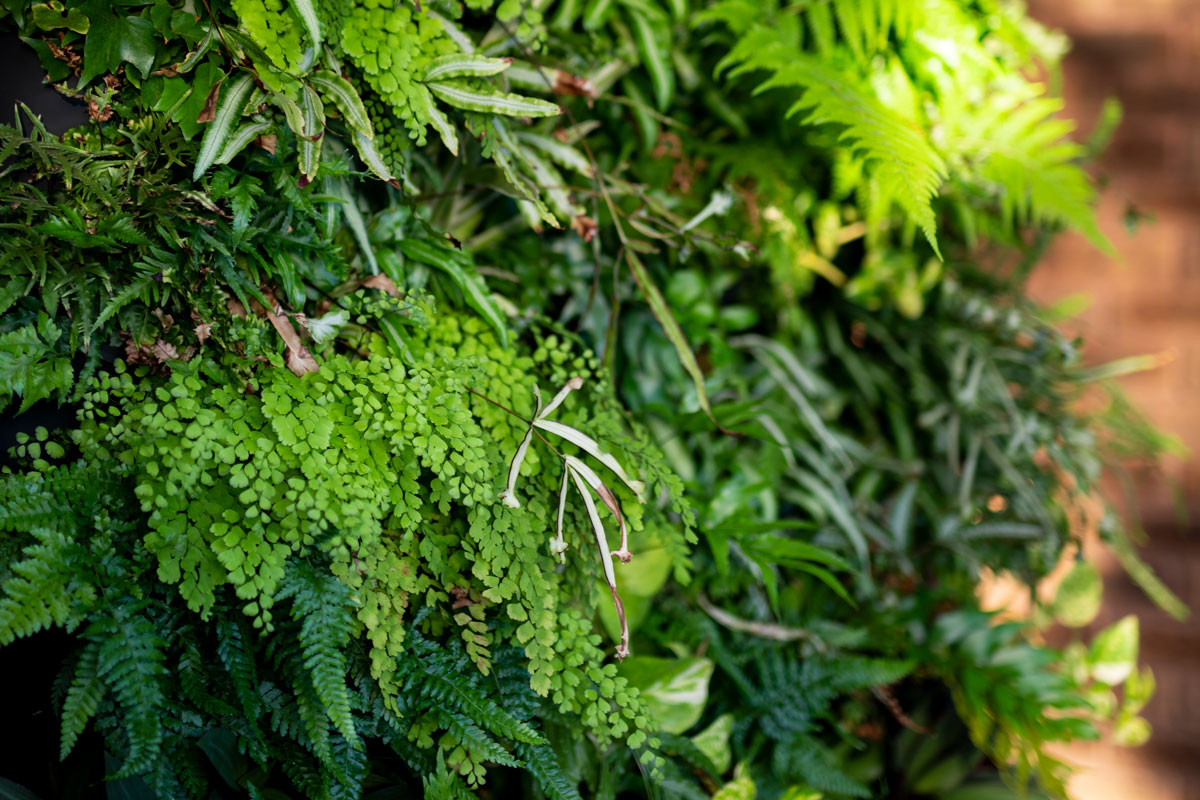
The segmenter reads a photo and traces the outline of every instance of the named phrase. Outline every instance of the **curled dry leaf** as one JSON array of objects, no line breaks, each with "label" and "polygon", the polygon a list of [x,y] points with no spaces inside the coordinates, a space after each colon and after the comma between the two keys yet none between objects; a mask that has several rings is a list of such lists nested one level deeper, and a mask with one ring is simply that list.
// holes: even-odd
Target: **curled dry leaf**
[{"label": "curled dry leaf", "polygon": [[620,533],[620,546],[618,550],[611,551],[610,555],[620,558],[623,563],[627,563],[632,559],[632,554],[628,549],[628,540],[627,527],[617,499],[610,489],[604,484],[595,471],[586,464],[573,456],[567,455],[565,459],[567,467],[581,477],[600,498],[618,521]]},{"label": "curled dry leaf", "polygon": [[618,592],[614,568],[612,562],[605,531],[587,484],[578,472],[568,463],[567,468],[584,502],[593,530],[597,546],[601,556],[602,566],[606,581],[609,587],[620,627],[620,641],[616,653],[618,659],[623,659],[630,654],[629,647],[629,629],[623,603]]},{"label": "curled dry leaf", "polygon": [[535,394],[537,394],[539,399],[539,409],[535,415],[535,418],[544,418],[554,411],[565,399],[571,391],[580,389],[584,383],[580,377],[572,377],[564,386],[544,408],[540,407],[540,392],[535,388]]},{"label": "curled dry leaf", "polygon": [[222,82],[218,82],[211,88],[200,113],[197,117],[196,122],[201,124],[213,122],[216,118],[216,105],[219,95]]},{"label": "curled dry leaf", "polygon": [[197,324],[193,329],[199,343],[203,345],[208,338],[210,337],[212,328],[212,323],[206,322]]},{"label": "curled dry leaf", "polygon": [[178,360],[180,357],[174,345],[160,338],[151,348],[151,352],[156,359],[163,362],[170,360]]},{"label": "curled dry leaf", "polygon": [[[515,493],[516,484],[522,464],[533,436],[533,427],[530,423],[521,442],[510,463],[505,490],[501,494],[499,499],[509,508],[518,508],[521,504]],[[536,385],[533,388],[536,403],[535,418],[542,413],[542,399],[540,391]]]},{"label": "curled dry leaf", "polygon": [[533,424],[540,429],[558,436],[578,446],[613,472],[633,491],[639,502],[644,502],[645,482],[631,479],[618,461],[610,454],[602,449],[598,442],[575,428],[558,422],[542,418],[535,418]]},{"label": "curled dry leaf", "polygon": [[560,492],[556,528],[556,536],[550,542],[550,552],[556,556],[561,563],[565,563],[565,552],[568,546],[563,535],[563,529],[570,470],[564,463]]},{"label": "curled dry leaf", "polygon": [[392,279],[383,273],[372,275],[361,283],[361,287],[378,289],[393,297],[400,297],[400,292]]},{"label": "curled dry leaf", "polygon": [[582,237],[585,243],[590,243],[595,237],[598,230],[598,225],[595,219],[585,215],[581,214],[574,217],[571,222],[571,226],[572,230]]},{"label": "curled dry leaf", "polygon": [[271,155],[275,155],[277,147],[277,136],[273,134],[260,135],[255,141],[257,145],[266,151]]},{"label": "curled dry leaf", "polygon": [[264,314],[286,344],[286,364],[291,371],[298,376],[319,370],[319,366],[313,356],[301,342],[298,334],[288,318],[280,313],[282,309],[277,308],[275,312],[266,309]]},{"label": "curled dry leaf", "polygon": [[597,90],[591,80],[560,70],[555,74],[553,91],[557,94],[573,96],[581,96],[587,98],[589,103],[598,96]]}]

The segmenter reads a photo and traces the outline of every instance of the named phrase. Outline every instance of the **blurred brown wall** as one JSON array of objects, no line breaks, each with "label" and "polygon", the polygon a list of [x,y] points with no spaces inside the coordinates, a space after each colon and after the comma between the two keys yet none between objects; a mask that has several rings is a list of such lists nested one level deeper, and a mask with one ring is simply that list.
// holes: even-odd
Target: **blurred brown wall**
[{"label": "blurred brown wall", "polygon": [[[1164,367],[1124,379],[1131,396],[1156,424],[1178,435],[1194,455],[1200,456],[1200,0],[1030,0],[1033,16],[1067,33],[1075,43],[1065,65],[1064,84],[1069,113],[1087,133],[1106,97],[1115,95],[1124,105],[1125,118],[1100,166],[1108,182],[1101,208],[1103,226],[1124,257],[1124,265],[1106,258],[1076,235],[1061,239],[1034,280],[1034,295],[1048,301],[1081,291],[1090,294],[1094,302],[1075,327],[1087,338],[1087,357],[1092,363],[1142,353],[1161,353],[1171,358]],[[1079,800],[1200,800],[1200,538],[1192,534],[1200,528],[1200,459],[1168,463],[1166,475],[1143,475],[1136,491],[1151,545],[1142,552],[1170,586],[1197,612],[1188,623],[1175,623],[1155,607],[1110,563],[1101,625],[1133,612],[1141,617],[1143,662],[1151,664],[1158,682],[1158,695],[1146,712],[1155,730],[1150,744],[1133,751],[1098,744],[1072,752],[1083,770],[1073,785]],[[1121,221],[1130,205],[1156,218],[1130,237]],[[1172,504],[1171,483],[1177,481],[1191,511],[1191,523],[1180,522]]]}]

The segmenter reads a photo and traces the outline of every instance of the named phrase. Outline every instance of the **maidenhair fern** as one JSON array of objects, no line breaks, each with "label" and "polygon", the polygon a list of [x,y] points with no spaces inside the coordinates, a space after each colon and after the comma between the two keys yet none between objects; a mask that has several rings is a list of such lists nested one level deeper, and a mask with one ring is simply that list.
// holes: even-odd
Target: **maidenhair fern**
[{"label": "maidenhair fern", "polygon": [[[546,542],[556,529],[564,541],[589,541],[600,512],[569,507],[555,518],[559,475],[544,469],[545,457],[529,451],[519,508],[501,501],[508,454],[532,427],[518,427],[508,402],[562,441],[552,451],[575,472],[596,476],[570,449],[613,468],[625,482],[598,490],[622,530],[622,549],[643,534],[644,513],[620,513],[615,494],[645,490],[585,429],[620,430],[600,395],[583,391],[577,378],[544,409],[526,410],[539,373],[554,379],[563,368],[590,375],[590,365],[550,337],[532,357],[501,349],[480,320],[445,316],[407,342],[416,361],[409,365],[381,356],[351,362],[338,355],[303,377],[281,368],[257,373],[252,391],[230,391],[231,366],[200,358],[157,381],[123,367],[100,376],[83,402],[83,424],[73,437],[84,459],[6,479],[3,526],[31,538],[2,588],[0,642],[53,625],[80,628],[87,643],[75,663],[63,705],[63,751],[68,753],[86,724],[111,702],[120,722],[109,729],[123,754],[122,777],[164,771],[179,781],[169,743],[182,722],[166,712],[169,681],[180,680],[188,707],[209,720],[241,717],[233,732],[250,755],[268,760],[289,740],[312,755],[314,796],[340,796],[363,781],[364,734],[381,724],[422,750],[433,747],[470,786],[484,782],[487,764],[520,765],[522,747],[544,762],[546,741],[530,717],[514,718],[484,688],[494,641],[519,644],[529,709],[543,702],[585,727],[597,741],[647,745],[650,722],[580,612],[557,602],[561,580],[593,586],[598,572],[593,559],[572,559],[561,575]],[[142,599],[106,602],[111,580],[155,581]],[[182,613],[194,634],[159,635],[159,620]],[[207,681],[197,672],[205,662],[220,665],[222,678]],[[560,773],[543,763],[539,774],[561,786]],[[109,499],[131,489],[136,505]],[[578,599],[587,609],[600,599],[586,591]],[[418,628],[450,637],[450,649]]]}]

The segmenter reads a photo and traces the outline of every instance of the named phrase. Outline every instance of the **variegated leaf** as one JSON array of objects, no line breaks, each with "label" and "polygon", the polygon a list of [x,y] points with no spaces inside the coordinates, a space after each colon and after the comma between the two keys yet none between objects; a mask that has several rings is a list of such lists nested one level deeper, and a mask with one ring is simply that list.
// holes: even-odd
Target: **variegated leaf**
[{"label": "variegated leaf", "polygon": [[302,105],[304,134],[298,140],[299,162],[302,175],[310,182],[318,172],[325,119],[322,101],[311,86],[305,85],[303,91],[303,101]]},{"label": "variegated leaf", "polygon": [[438,97],[452,106],[469,111],[517,117],[542,117],[553,116],[561,113],[561,109],[558,105],[543,100],[510,93],[482,90],[458,81],[449,80],[430,82],[427,87]]},{"label": "variegated leaf", "polygon": [[269,121],[251,121],[243,124],[228,142],[215,161],[214,164],[224,164],[229,162],[234,156],[260,136],[271,130],[273,126]]},{"label": "variegated leaf", "polygon": [[588,177],[592,177],[593,173],[592,165],[584,155],[574,148],[554,138],[535,133],[524,131],[520,131],[515,134],[516,139],[522,143],[542,151],[553,161],[564,168],[572,170]]},{"label": "variegated leaf", "polygon": [[497,74],[509,68],[512,63],[512,58],[493,58],[477,55],[470,55],[458,53],[440,56],[434,59],[427,65],[422,81],[435,81],[463,77],[483,77]]},{"label": "variegated leaf", "polygon": [[370,119],[357,90],[347,81],[336,73],[326,70],[318,70],[309,77],[310,83],[325,96],[331,98],[349,126],[369,139],[373,139],[373,131]]},{"label": "variegated leaf", "polygon": [[410,102],[414,104],[416,113],[427,117],[441,139],[444,145],[454,156],[458,156],[458,142],[453,125],[450,121],[437,107],[427,89],[419,84],[414,84],[409,95]]},{"label": "variegated leaf", "polygon": [[250,72],[246,72],[230,81],[229,85],[222,87],[216,106],[215,117],[206,130],[200,148],[193,174],[193,179],[198,180],[223,152],[230,139],[235,135],[245,100],[254,86],[254,77]]},{"label": "variegated leaf", "polygon": [[399,187],[397,180],[391,173],[375,146],[373,141],[358,131],[354,131],[354,143],[361,159],[373,173],[383,180]]},{"label": "variegated leaf", "polygon": [[319,50],[323,40],[321,22],[314,4],[313,0],[293,0],[294,7],[302,21],[315,50]]}]

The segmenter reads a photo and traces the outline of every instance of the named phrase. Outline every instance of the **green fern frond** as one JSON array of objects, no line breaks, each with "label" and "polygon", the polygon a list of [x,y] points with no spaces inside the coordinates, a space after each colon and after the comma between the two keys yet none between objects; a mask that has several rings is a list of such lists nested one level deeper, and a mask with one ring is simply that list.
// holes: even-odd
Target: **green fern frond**
[{"label": "green fern frond", "polygon": [[823,743],[813,737],[800,736],[785,747],[777,747],[775,755],[775,769],[780,774],[790,774],[822,792],[853,797],[871,797],[871,792],[869,788],[834,765],[838,760]]},{"label": "green fern frond", "polygon": [[914,666],[912,662],[854,656],[839,656],[830,669],[830,685],[836,690],[845,691],[891,684],[903,679],[911,672]]},{"label": "green fern frond", "polygon": [[440,726],[449,731],[470,756],[472,761],[477,762],[489,761],[506,766],[520,767],[522,763],[498,743],[468,716],[457,712],[439,710],[434,714]]},{"label": "green fern frond", "polygon": [[347,667],[344,650],[353,632],[354,621],[350,610],[350,588],[329,573],[322,573],[306,562],[293,561],[286,573],[278,599],[292,599],[291,616],[300,625],[299,638],[305,658],[304,665],[309,672],[312,687],[331,724],[353,745],[359,742],[351,712],[351,703],[346,681]]},{"label": "green fern frond", "polygon": [[[24,559],[11,567],[12,576],[3,586],[4,597],[0,599],[0,647],[14,640],[53,626],[77,624],[81,618],[76,595],[72,590],[75,566],[72,557],[74,543],[64,534],[55,530],[38,529],[31,531],[38,542],[23,549]],[[79,587],[81,594],[88,587]]]},{"label": "green fern frond", "polygon": [[732,76],[763,69],[773,74],[754,91],[760,93],[777,88],[799,88],[800,96],[787,112],[788,117],[803,113],[802,123],[809,126],[830,124],[840,129],[839,141],[866,161],[867,169],[887,203],[897,202],[920,228],[933,248],[937,251],[936,224],[932,203],[947,175],[946,165],[921,129],[885,106],[845,74],[802,52],[788,42],[788,17],[783,17],[778,30],[761,24],[745,34],[718,65],[718,70],[733,66]]},{"label": "green fern frond", "polygon": [[248,646],[241,620],[222,618],[217,623],[217,655],[232,680],[234,692],[241,704],[245,719],[256,727],[262,710],[262,702],[259,690],[255,664]]},{"label": "green fern frond", "polygon": [[423,681],[420,687],[421,693],[438,705],[446,705],[459,709],[468,717],[494,734],[514,741],[532,745],[546,744],[545,738],[527,724],[516,719],[485,695],[463,680],[460,672],[448,672],[440,665],[430,666],[426,661],[421,668],[427,680]]},{"label": "green fern frond", "polygon": [[514,751],[524,760],[524,766],[536,779],[540,788],[549,800],[581,800],[581,796],[575,783],[564,772],[557,755],[549,745],[538,745],[518,744]]},{"label": "green fern frond", "polygon": [[1074,125],[1055,116],[1062,108],[1061,99],[1046,97],[1024,98],[1016,94],[991,99],[972,108],[946,108],[945,118],[950,128],[946,149],[953,157],[964,161],[998,202],[1003,220],[1010,228],[1030,224],[1064,226],[1078,231],[1106,253],[1114,253],[1112,245],[1098,227],[1094,209],[1096,191],[1089,177],[1078,164],[1085,153],[1085,147],[1067,138]]},{"label": "green fern frond", "polygon": [[90,720],[95,714],[105,694],[105,683],[99,671],[99,643],[89,642],[80,652],[68,690],[62,704],[61,717],[60,759],[65,759],[69,754]]},{"label": "green fern frond", "polygon": [[154,624],[147,616],[140,614],[141,604],[129,597],[104,617],[93,622],[84,633],[84,637],[99,644],[97,668],[123,711],[123,729],[128,749],[124,763],[113,779],[136,775],[149,771],[158,757],[163,738],[162,717],[166,700],[162,680],[167,673],[163,665],[165,643],[158,634]]}]

